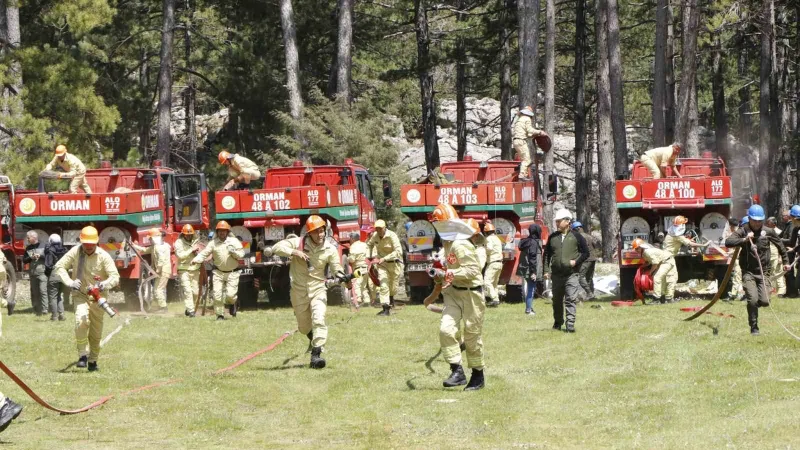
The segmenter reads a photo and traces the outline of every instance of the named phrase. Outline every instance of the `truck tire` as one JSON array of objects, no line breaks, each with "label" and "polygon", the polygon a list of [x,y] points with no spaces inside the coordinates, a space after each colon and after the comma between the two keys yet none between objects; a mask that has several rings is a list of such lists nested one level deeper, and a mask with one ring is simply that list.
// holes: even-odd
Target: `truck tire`
[{"label": "truck tire", "polygon": [[243,309],[257,309],[258,301],[258,289],[255,288],[254,278],[249,275],[245,277],[241,277],[240,280],[237,294],[239,307]]},{"label": "truck tire", "polygon": [[13,264],[9,260],[5,260],[4,266],[6,273],[6,280],[0,288],[3,292],[4,297],[7,301],[10,306],[16,304],[15,295],[16,297],[16,279],[17,281],[16,271]]},{"label": "truck tire", "polygon": [[618,288],[619,290],[619,300],[634,300],[634,280],[637,268],[620,268],[620,276]]}]

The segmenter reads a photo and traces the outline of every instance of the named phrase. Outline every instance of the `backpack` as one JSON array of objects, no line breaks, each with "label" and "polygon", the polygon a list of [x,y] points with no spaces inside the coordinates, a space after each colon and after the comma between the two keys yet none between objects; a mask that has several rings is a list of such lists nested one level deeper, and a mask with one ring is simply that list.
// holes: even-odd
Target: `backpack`
[{"label": "backpack", "polygon": [[51,273],[54,267],[59,260],[67,253],[67,249],[62,245],[57,245],[47,244],[45,248],[45,267],[47,274]]}]

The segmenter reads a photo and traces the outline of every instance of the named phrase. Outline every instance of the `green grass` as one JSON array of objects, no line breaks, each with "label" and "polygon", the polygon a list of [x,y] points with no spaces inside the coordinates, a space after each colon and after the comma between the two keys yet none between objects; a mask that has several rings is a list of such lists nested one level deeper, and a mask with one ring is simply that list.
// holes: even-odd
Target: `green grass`
[{"label": "green grass", "polygon": [[[449,369],[438,353],[438,316],[418,306],[408,306],[388,319],[376,317],[372,307],[355,314],[342,307],[329,308],[328,368],[317,372],[308,368],[307,338],[296,333],[275,350],[217,378],[210,373],[270,344],[295,324],[291,309],[247,311],[234,320],[216,322],[210,317],[185,319],[179,304],[170,304],[175,316],[136,318],[102,350],[99,374],[65,367],[76,360],[71,320],[53,323],[27,313],[4,318],[1,359],[48,401],[62,408],[79,408],[103,396],[159,381],[181,378],[179,383],[117,398],[91,412],[63,417],[39,407],[9,380],[0,377],[0,389],[26,407],[21,417],[0,436],[0,443],[15,448],[423,448],[787,448],[800,446],[800,344],[783,331],[768,310],[761,310],[761,337],[750,337],[743,303],[716,305],[713,310],[735,314],[735,320],[709,316],[688,324],[678,306],[701,305],[701,301],[659,306],[613,308],[605,301],[579,306],[576,335],[553,332],[551,307],[537,299],[535,319],[524,315],[520,304],[487,310],[484,339],[487,356],[487,388],[477,392],[441,388]],[[800,331],[800,301],[775,299],[775,310],[791,330]],[[106,319],[106,334],[121,321]]]}]

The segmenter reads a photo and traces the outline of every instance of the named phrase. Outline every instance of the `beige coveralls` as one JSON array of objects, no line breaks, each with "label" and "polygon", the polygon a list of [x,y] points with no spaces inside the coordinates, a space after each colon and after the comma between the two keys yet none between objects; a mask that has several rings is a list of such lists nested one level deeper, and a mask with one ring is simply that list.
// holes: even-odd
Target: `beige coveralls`
[{"label": "beige coveralls", "polygon": [[[0,251],[0,337],[2,337],[2,310],[5,310],[8,305],[7,299],[5,297],[3,288],[7,278],[7,273],[5,267],[5,263],[6,259],[4,254]],[[0,401],[0,405],[2,405],[2,401]],[[2,397],[1,393],[0,397]]]},{"label": "beige coveralls", "polygon": [[484,357],[482,337],[483,320],[486,306],[481,292],[483,283],[477,254],[475,246],[469,240],[457,240],[452,243],[448,242],[444,243],[446,265],[447,269],[453,272],[454,278],[451,285],[443,290],[444,304],[440,325],[439,337],[443,355],[446,361],[451,364],[461,364],[461,354],[458,337],[459,325],[463,321],[463,334],[469,368],[482,370],[484,366]]},{"label": "beige coveralls", "polygon": [[353,280],[353,287],[356,300],[363,305],[369,305],[372,297],[373,287],[367,271],[368,267],[367,259],[369,254],[369,248],[365,242],[357,241],[350,245],[348,260],[352,270],[361,270],[362,274],[360,278]]},{"label": "beige coveralls", "polygon": [[230,166],[228,172],[229,177],[236,179],[241,175],[244,178],[240,182],[247,184],[251,181],[260,179],[260,171],[257,165],[249,159],[239,155],[235,155],[230,161]]},{"label": "beige coveralls", "polygon": [[192,262],[195,256],[194,250],[199,248],[199,238],[195,237],[190,241],[186,241],[182,236],[175,241],[174,248],[178,263],[177,273],[178,271],[180,297],[184,304],[186,311],[191,312],[195,312],[195,301],[199,294],[200,265]]},{"label": "beige coveralls", "polygon": [[399,239],[395,232],[387,229],[383,238],[380,238],[376,232],[372,234],[366,244],[375,256],[375,249],[378,257],[385,261],[377,266],[378,276],[381,284],[379,288],[380,303],[383,305],[390,305],[390,298],[395,296],[399,281],[403,276],[404,269],[402,247]]},{"label": "beige coveralls", "polygon": [[290,258],[290,273],[291,283],[290,298],[294,311],[300,333],[306,335],[311,331],[313,332],[312,347],[323,347],[327,340],[327,327],[325,321],[325,316],[327,305],[326,271],[331,275],[344,272],[339,260],[338,250],[325,240],[319,245],[314,244],[310,237],[306,237],[302,250],[309,257],[308,261],[292,255],[292,251],[300,249],[301,241],[300,236],[279,241],[274,247],[274,254],[283,257]]},{"label": "beige coveralls", "polygon": [[678,279],[678,272],[676,267],[674,258],[669,251],[653,248],[644,249],[643,258],[652,265],[659,265],[656,271],[653,275],[654,287],[653,292],[657,297],[664,296],[666,300],[673,300],[675,289]]},{"label": "beige coveralls", "polygon": [[663,178],[664,176],[661,169],[662,166],[670,166],[675,163],[675,158],[673,156],[673,148],[671,144],[670,146],[655,148],[647,151],[640,157],[640,161],[649,171],[652,178]]},{"label": "beige coveralls", "polygon": [[55,156],[51,162],[46,165],[45,170],[51,171],[58,167],[62,169],[65,173],[61,174],[61,178],[72,178],[69,188],[70,193],[78,193],[79,186],[86,194],[91,194],[92,192],[86,180],[86,169],[84,164],[73,154],[67,153],[63,161],[60,161],[58,156]]},{"label": "beige coveralls", "polygon": [[171,257],[172,249],[168,243],[162,241],[162,243],[145,247],[133,244],[137,251],[143,254],[148,254],[152,255],[151,261],[153,269],[157,275],[155,282],[154,300],[157,302],[160,308],[167,308],[166,292],[169,279],[171,275]]},{"label": "beige coveralls", "polygon": [[502,254],[503,245],[501,239],[495,234],[487,236],[485,246],[487,254],[487,265],[485,271],[483,280],[484,284],[484,294],[490,301],[494,302],[499,301],[498,291],[497,288],[500,276],[503,266],[503,252]]},{"label": "beige coveralls", "polygon": [[530,154],[530,150],[527,139],[541,135],[542,131],[535,128],[532,124],[532,118],[526,115],[518,115],[517,119],[514,125],[513,132],[513,146],[521,162],[520,177],[530,178],[529,168],[532,163]]},{"label": "beige coveralls", "polygon": [[244,257],[244,250],[240,241],[229,233],[225,241],[221,241],[217,236],[200,252],[192,260],[192,264],[200,264],[211,254],[214,265],[212,295],[214,301],[215,315],[224,316],[224,305],[232,305],[236,303],[238,292],[240,273],[238,269],[238,260]]},{"label": "beige coveralls", "polygon": [[[99,355],[105,312],[94,300],[86,294],[87,288],[105,279],[106,290],[115,287],[119,282],[119,275],[113,259],[106,251],[98,246],[92,255],[86,255],[81,245],[77,245],[67,252],[55,265],[54,270],[64,284],[68,286],[73,282],[68,272],[71,271],[75,278],[81,280],[81,289],[72,292],[72,298],[75,305],[75,333],[77,349],[80,356],[87,355],[88,344],[88,362],[96,362]],[[99,276],[99,280],[94,279]]]}]

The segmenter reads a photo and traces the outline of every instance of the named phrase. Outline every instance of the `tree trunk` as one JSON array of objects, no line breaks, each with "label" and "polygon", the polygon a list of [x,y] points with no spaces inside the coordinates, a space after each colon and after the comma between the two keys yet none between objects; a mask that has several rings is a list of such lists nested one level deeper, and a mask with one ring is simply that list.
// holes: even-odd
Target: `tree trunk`
[{"label": "tree trunk", "polygon": [[682,53],[682,63],[681,80],[678,99],[678,117],[676,127],[676,140],[684,145],[683,157],[698,157],[697,147],[691,148],[688,143],[691,124],[690,117],[692,106],[692,95],[696,71],[696,59],[697,39],[699,24],[699,13],[698,0],[687,0],[684,7],[684,23]]},{"label": "tree trunk", "polygon": [[[752,122],[751,124],[750,89],[750,83],[746,82],[738,91],[739,101],[738,113],[739,113],[738,121],[739,125],[739,138],[743,144],[747,145],[751,142],[750,138]],[[747,39],[743,31],[737,40],[739,43],[739,49],[737,53],[737,72],[740,80],[746,80],[748,75],[748,50]]]},{"label": "tree trunk", "polygon": [[518,44],[520,55],[519,84],[519,108],[530,105],[535,113],[537,108],[538,45],[539,39],[539,15],[540,5],[539,0],[517,0],[519,31]]},{"label": "tree trunk", "polygon": [[759,164],[758,168],[759,190],[761,197],[767,201],[766,207],[771,207],[769,196],[770,164],[770,131],[771,127],[770,120],[770,87],[772,63],[771,58],[772,53],[771,42],[772,29],[769,27],[771,22],[770,18],[772,11],[772,0],[762,0],[761,54],[760,63],[759,121]]},{"label": "tree trunk", "polygon": [[667,35],[667,20],[668,0],[657,0],[656,15],[655,53],[654,58],[654,77],[652,99],[653,142],[655,147],[663,146],[667,144],[666,135],[665,113],[666,79],[666,71],[667,57],[666,53]]},{"label": "tree trunk", "polygon": [[[590,195],[592,182],[591,175],[591,152],[587,149],[585,141],[586,118],[585,95],[585,64],[586,29],[585,6],[586,0],[577,0],[576,4],[575,33],[574,97],[575,156],[575,176],[576,214],[578,218],[584,225],[586,231],[590,231],[591,217]],[[548,0],[548,4],[554,0]]]},{"label": "tree trunk", "polygon": [[174,0],[163,0],[163,19],[160,58],[159,81],[159,91],[157,137],[157,157],[166,166],[170,166],[170,136],[172,81],[172,64],[174,23]]},{"label": "tree trunk", "polygon": [[676,89],[674,73],[674,66],[675,68],[674,57],[675,53],[674,48],[674,22],[673,9],[670,0],[668,0],[667,9],[667,30],[665,79],[666,77],[665,108],[665,142],[670,143],[674,142],[675,136],[675,121],[676,117],[675,104]]},{"label": "tree trunk", "polygon": [[[24,105],[19,95],[23,89],[22,70],[19,60],[15,56],[7,57],[9,62],[5,76],[4,85],[2,90],[3,108],[0,114],[0,122],[6,128],[10,128],[14,136],[21,137],[19,131],[8,126],[8,120],[21,117],[24,110]],[[0,2],[2,21],[0,33],[7,44],[7,48],[2,54],[7,55],[14,52],[20,48],[21,40],[21,33],[18,0],[8,0]],[[11,142],[7,139],[2,139],[3,142]]]},{"label": "tree trunk", "polygon": [[499,4],[500,8],[501,32],[500,52],[500,89],[501,157],[502,160],[512,160],[514,155],[512,145],[512,136],[511,97],[512,83],[510,59],[510,52],[512,28],[509,18],[509,8],[513,7],[513,0],[500,0]]},{"label": "tree trunk", "polygon": [[728,164],[732,163],[728,150],[727,144],[728,126],[725,104],[725,94],[724,71],[725,71],[724,60],[722,56],[722,45],[719,35],[717,34],[714,41],[715,49],[712,59],[712,90],[715,133],[715,144],[717,155],[722,158]]},{"label": "tree trunk", "polygon": [[336,82],[336,97],[340,100],[348,104],[352,101],[350,87],[352,61],[352,37],[353,27],[352,20],[353,4],[352,0],[339,0],[338,15],[338,31],[336,65],[337,69]]},{"label": "tree trunk", "polygon": [[[147,162],[147,155],[150,149],[151,114],[152,110],[150,101],[142,107],[139,115],[138,132],[138,150],[140,161]],[[139,70],[139,87],[142,95],[145,99],[150,95],[148,55],[147,48],[141,48],[141,59],[142,63]]]},{"label": "tree trunk", "polygon": [[[546,0],[546,7],[545,11],[546,15],[545,52],[545,82],[544,129],[549,136],[555,136],[555,67],[556,63],[555,48],[555,16],[556,12],[555,5],[555,0]],[[555,155],[555,148],[552,151],[546,152],[543,159],[543,170],[546,175],[555,173],[554,159]],[[545,205],[544,215],[548,223],[552,220],[552,204],[550,205]]]},{"label": "tree trunk", "polygon": [[695,75],[691,82],[689,109],[689,120],[687,130],[687,136],[684,143],[686,150],[686,154],[694,156],[700,156],[699,116],[698,112],[697,87],[697,80]]},{"label": "tree trunk", "polygon": [[609,263],[616,255],[619,225],[619,218],[616,210],[615,187],[615,163],[614,146],[611,119],[611,102],[609,72],[609,64],[606,21],[607,15],[607,5],[606,0],[597,0],[597,8],[595,20],[595,25],[597,56],[596,84],[597,98],[597,138],[598,174],[600,205],[599,217],[601,222],[603,255],[603,260]]},{"label": "tree trunk", "polygon": [[439,167],[440,161],[436,128],[436,108],[434,94],[433,78],[431,73],[429,47],[430,42],[427,18],[426,0],[415,0],[415,17],[418,59],[417,66],[421,95],[423,131],[426,162],[426,167],[429,172]]},{"label": "tree trunk", "polygon": [[290,116],[296,120],[301,117],[303,105],[300,84],[300,77],[299,60],[296,39],[296,31],[291,0],[279,0],[280,6],[280,13],[286,64],[287,84],[289,99]]},{"label": "tree trunk", "polygon": [[611,92],[611,118],[614,141],[615,163],[615,171],[618,176],[628,172],[628,157],[624,107],[624,96],[621,55],[620,46],[618,10],[617,0],[607,0],[607,22],[608,32],[607,41],[609,56],[609,76]]},{"label": "tree trunk", "polygon": [[[187,160],[192,170],[197,171],[197,137],[195,127],[196,118],[195,107],[196,99],[195,80],[193,75],[188,74],[187,79],[187,86],[184,96],[185,118],[185,123],[187,135]],[[191,27],[193,23],[193,9],[191,4],[191,0],[186,0],[186,6],[187,20],[185,26],[184,46],[185,56],[185,64],[191,71],[193,67],[191,56],[192,49],[191,32]]]},{"label": "tree trunk", "polygon": [[[466,46],[463,32],[459,32],[456,44],[456,104],[457,108],[456,125],[457,149],[457,160],[462,162],[467,152],[466,100],[467,84],[466,66],[467,66]],[[466,19],[466,14],[459,12],[456,17],[461,29]],[[466,7],[466,0],[459,0],[457,6],[458,11],[463,11]],[[501,87],[501,119],[503,115],[502,106],[502,84]],[[501,121],[501,136],[502,134],[502,119]],[[503,63],[501,59],[501,69]]]}]

